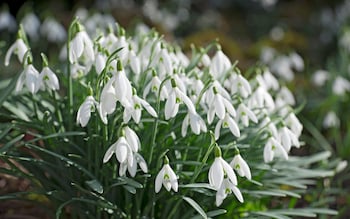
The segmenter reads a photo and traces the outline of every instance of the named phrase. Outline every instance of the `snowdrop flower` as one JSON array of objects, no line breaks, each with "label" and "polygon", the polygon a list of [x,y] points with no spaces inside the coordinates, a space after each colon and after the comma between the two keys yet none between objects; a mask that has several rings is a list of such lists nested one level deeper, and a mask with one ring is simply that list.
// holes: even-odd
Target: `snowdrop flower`
[{"label": "snowdrop flower", "polygon": [[267,131],[272,134],[275,138],[278,138],[278,132],[275,124],[271,121],[270,117],[266,114],[266,113],[265,111],[265,116],[262,122],[261,123],[261,127],[266,127]]},{"label": "snowdrop flower", "polygon": [[217,51],[213,57],[211,61],[210,68],[210,73],[215,79],[219,79],[220,78],[230,69],[232,65],[230,60],[229,59],[223,52],[221,49],[220,45]]},{"label": "snowdrop flower", "polygon": [[213,90],[214,96],[209,106],[209,108],[207,116],[208,123],[211,124],[213,121],[215,114],[221,120],[223,120],[227,111],[231,116],[235,117],[236,116],[236,112],[234,108],[230,102],[225,98],[220,95],[217,91],[216,87],[213,87]]},{"label": "snowdrop flower", "polygon": [[290,54],[289,57],[291,64],[294,68],[295,69],[298,71],[302,71],[304,68],[304,62],[301,56],[295,52],[294,52]]},{"label": "snowdrop flower", "polygon": [[47,38],[49,42],[62,42],[67,38],[67,34],[65,29],[63,25],[58,22],[53,18],[49,18],[51,17],[47,18],[46,18],[40,28],[40,30],[41,34]]},{"label": "snowdrop flower", "polygon": [[288,116],[285,121],[286,125],[288,125],[288,126],[294,134],[298,137],[301,135],[303,128],[303,126],[299,120],[293,112],[290,112]]},{"label": "snowdrop flower", "polygon": [[28,90],[33,94],[34,94],[38,91],[40,83],[39,80],[39,73],[36,69],[31,63],[30,60],[27,65],[25,65],[24,69],[20,75],[18,79],[16,84],[15,91],[16,93],[20,92],[23,88],[24,83],[25,84]]},{"label": "snowdrop flower", "polygon": [[[109,147],[105,154],[103,159],[103,163],[105,163],[109,161],[113,154],[115,154],[117,159],[119,163],[129,163],[126,165],[132,166],[134,161],[133,156],[133,154],[131,148],[126,139],[124,136],[121,136],[117,141]],[[120,166],[120,173],[122,173],[124,172],[122,168]]]},{"label": "snowdrop flower", "polygon": [[189,125],[190,125],[192,132],[199,136],[200,132],[200,131],[205,132],[207,132],[207,128],[205,123],[203,119],[197,114],[198,113],[194,114],[189,111],[185,117],[183,121],[182,126],[181,132],[183,137],[185,137],[187,133],[187,129]]},{"label": "snowdrop flower", "polygon": [[294,97],[292,93],[287,87],[283,86],[278,93],[276,99],[278,99],[282,100],[281,102],[285,103],[292,106],[295,105],[296,102]]},{"label": "snowdrop flower", "polygon": [[158,193],[163,185],[167,191],[170,191],[172,188],[176,193],[178,190],[178,182],[177,177],[173,170],[172,169],[169,164],[169,161],[166,155],[164,159],[164,164],[162,168],[158,174],[157,175],[155,181],[155,192]]},{"label": "snowdrop flower", "polygon": [[94,97],[90,95],[91,96],[86,97],[85,101],[82,103],[78,110],[77,115],[76,122],[82,126],[83,127],[85,127],[88,123],[90,119],[91,115],[91,111],[92,113],[95,109],[95,105],[96,107],[97,103],[94,98]]},{"label": "snowdrop flower", "polygon": [[315,84],[317,86],[323,86],[329,78],[329,72],[325,70],[317,70],[313,75],[311,81],[312,79],[313,84]]},{"label": "snowdrop flower", "polygon": [[215,159],[209,170],[208,179],[209,177],[209,183],[215,190],[219,190],[222,185],[225,175],[228,179],[233,185],[237,185],[237,179],[235,174],[233,170],[229,164],[221,157],[221,150],[217,144],[214,149],[215,151]]},{"label": "snowdrop flower", "polygon": [[216,196],[216,206],[220,206],[225,198],[230,194],[233,192],[237,199],[242,203],[244,202],[243,196],[242,195],[240,191],[237,187],[237,186],[232,183],[227,177],[225,177],[220,187],[217,191]]},{"label": "snowdrop flower", "polygon": [[39,36],[40,21],[37,16],[33,13],[27,13],[23,18],[20,23],[22,23],[25,31],[32,40],[38,40]]},{"label": "snowdrop flower", "polygon": [[130,62],[130,66],[133,72],[137,75],[139,75],[141,72],[141,62],[139,58],[136,54],[135,51],[130,48],[129,47],[128,60],[129,64]]},{"label": "snowdrop flower", "polygon": [[243,159],[239,153],[238,149],[237,148],[237,153],[234,157],[232,161],[231,160],[230,165],[241,177],[245,177],[249,180],[251,180],[251,172],[249,167],[245,160]]},{"label": "snowdrop flower", "polygon": [[115,80],[115,77],[112,77],[103,88],[101,93],[100,102],[98,106],[98,109],[100,117],[104,124],[107,124],[107,115],[112,113],[115,111],[117,98],[116,97],[116,91],[113,85]]},{"label": "snowdrop flower", "polygon": [[59,90],[59,81],[56,75],[48,66],[44,66],[39,76],[39,83],[40,81],[39,87],[43,90],[47,89],[46,88],[50,90]]},{"label": "snowdrop flower", "polygon": [[137,135],[132,129],[127,126],[123,128],[123,131],[125,135],[125,138],[128,144],[129,145],[133,152],[136,152],[141,148],[141,144],[139,139]]},{"label": "snowdrop flower", "polygon": [[323,126],[324,128],[339,127],[340,123],[340,120],[334,111],[329,111],[326,115],[323,121]]},{"label": "snowdrop flower", "polygon": [[[146,86],[143,92],[143,98],[145,99],[147,95],[148,95],[150,91],[154,93],[157,97],[158,96],[159,88],[160,90],[161,81],[157,75],[156,74],[154,70],[153,69],[152,75],[153,75],[151,80]],[[162,86],[160,94],[160,100],[162,101],[168,98],[168,93],[165,87],[166,86]]]},{"label": "snowdrop flower", "polygon": [[187,56],[177,47],[175,47],[171,53],[169,53],[171,60],[173,64],[173,65],[178,66],[187,66],[189,63],[190,62]]},{"label": "snowdrop flower", "polygon": [[338,75],[333,83],[333,88],[332,86],[333,93],[340,96],[345,94],[345,92],[350,91],[350,82],[346,79]]},{"label": "snowdrop flower", "polygon": [[119,58],[124,66],[125,65],[126,65],[128,60],[129,46],[129,45],[126,38],[125,34],[125,30],[122,28],[120,28],[119,33],[120,31],[120,36],[118,38],[118,42],[117,40],[116,47],[117,49],[122,48],[119,52],[118,54]]},{"label": "snowdrop flower", "polygon": [[271,71],[277,74],[285,80],[288,81],[292,81],[294,78],[294,73],[292,70],[292,65],[290,61],[289,57],[283,55],[278,57],[271,63],[270,68],[271,66]]},{"label": "snowdrop flower", "polygon": [[157,117],[157,114],[153,108],[148,102],[143,99],[142,99],[136,95],[136,91],[133,87],[133,93],[134,93],[130,102],[131,102],[131,106],[129,107],[125,107],[123,117],[123,122],[126,123],[130,121],[131,116],[137,125],[140,121],[142,108],[145,108],[146,110],[151,116],[156,117]]},{"label": "snowdrop flower", "polygon": [[263,48],[262,49],[262,50],[260,54],[260,59],[261,59],[263,63],[270,63],[273,59],[276,53],[275,49],[274,49],[270,47],[265,47]]},{"label": "snowdrop flower", "polygon": [[118,60],[117,63],[117,73],[116,71],[114,78],[115,76],[114,86],[115,90],[116,98],[124,107],[130,107],[130,103],[129,103],[132,98],[132,87],[130,82],[125,73],[120,60]]},{"label": "snowdrop flower", "polygon": [[240,132],[239,128],[237,124],[231,116],[227,113],[226,113],[225,117],[221,120],[218,121],[215,128],[215,139],[218,140],[220,136],[221,127],[224,128],[229,128],[232,134],[238,138],[239,136],[240,138]]},{"label": "snowdrop flower", "polygon": [[81,65],[77,62],[76,62],[70,65],[70,67],[71,77],[75,79],[80,78],[88,73],[88,72],[90,68],[86,66],[82,65]]},{"label": "snowdrop flower", "polygon": [[172,63],[171,58],[168,51],[165,47],[163,43],[160,43],[160,51],[157,53],[153,59],[151,66],[154,67],[158,66],[158,72],[161,77],[165,76],[165,75],[173,73],[173,67]]},{"label": "snowdrop flower", "polygon": [[271,95],[264,87],[260,86],[259,86],[251,96],[251,97],[248,102],[249,104],[247,105],[251,108],[255,108],[255,107],[259,108],[263,108],[265,107],[268,109],[266,110],[272,111],[275,107],[275,103]]},{"label": "snowdrop flower", "polygon": [[[109,32],[106,36],[101,38],[101,46],[106,49],[107,49],[108,53],[111,54],[116,50],[118,49],[118,43],[117,45],[118,39],[113,32],[113,28],[112,30],[110,27]],[[125,49],[124,47],[123,49]]]},{"label": "snowdrop flower", "polygon": [[286,151],[283,147],[275,138],[271,136],[267,141],[264,148],[264,162],[267,163],[272,161],[275,155],[277,155],[282,157],[286,160],[288,160],[288,155]]},{"label": "snowdrop flower", "polygon": [[238,106],[237,113],[237,118],[242,122],[245,127],[248,127],[249,125],[249,120],[250,120],[255,123],[258,123],[258,120],[254,112],[250,109],[243,103],[242,103]]},{"label": "snowdrop flower", "polygon": [[6,10],[2,10],[0,13],[0,31],[7,29],[10,32],[14,32],[16,29],[17,24],[16,23],[16,19]]},{"label": "snowdrop flower", "polygon": [[23,63],[24,61],[24,56],[29,49],[25,43],[22,38],[18,38],[15,42],[15,43],[11,45],[11,46],[8,50],[5,56],[5,63],[4,61],[5,66],[8,66],[9,64],[10,58],[13,53],[15,53],[17,56],[20,63]]},{"label": "snowdrop flower", "polygon": [[251,87],[248,81],[240,74],[232,74],[228,80],[227,81],[229,85],[229,88],[231,92],[233,95],[237,93],[241,96],[241,97],[246,98],[251,94]]},{"label": "snowdrop flower", "polygon": [[187,97],[185,93],[184,93],[178,88],[174,79],[172,77],[171,82],[172,87],[167,100],[165,104],[165,119],[167,120],[176,116],[177,113],[179,108],[179,104],[183,102],[191,113],[196,114],[196,111],[194,106],[192,102],[189,97]]},{"label": "snowdrop flower", "polygon": [[298,139],[296,135],[289,129],[285,126],[279,130],[279,139],[282,145],[287,153],[289,152],[292,146],[300,147],[300,144]]},{"label": "snowdrop flower", "polygon": [[203,53],[202,58],[201,56],[201,61],[200,63],[205,67],[209,67],[211,64],[211,60],[207,53]]},{"label": "snowdrop flower", "polygon": [[97,52],[94,65],[95,67],[96,72],[98,75],[101,74],[105,67],[106,66],[107,56],[103,51],[98,51],[100,52]]},{"label": "snowdrop flower", "polygon": [[39,76],[39,80],[38,83],[39,88],[43,90],[47,89],[52,90],[59,90],[59,81],[55,73],[50,69],[48,65],[48,61],[46,55],[43,53],[41,53],[42,58],[43,62],[43,68]]},{"label": "snowdrop flower", "polygon": [[78,30],[78,31],[73,38],[69,43],[69,48],[70,46],[69,53],[69,60],[72,64],[78,62],[78,60],[82,57],[84,57],[87,63],[92,63],[95,59],[93,47],[93,43],[90,38],[86,31],[83,28],[81,24],[77,23],[76,23]]},{"label": "snowdrop flower", "polygon": [[279,83],[278,81],[271,72],[267,69],[265,69],[263,75],[262,75],[264,82],[264,83],[266,90],[267,90],[271,89],[276,91],[277,90],[279,89]]}]

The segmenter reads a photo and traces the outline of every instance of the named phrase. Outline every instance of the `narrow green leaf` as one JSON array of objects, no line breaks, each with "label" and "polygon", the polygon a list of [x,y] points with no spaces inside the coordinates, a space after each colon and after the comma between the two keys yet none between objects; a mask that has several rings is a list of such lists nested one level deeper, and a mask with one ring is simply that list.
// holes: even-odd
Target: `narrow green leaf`
[{"label": "narrow green leaf", "polygon": [[9,111],[13,113],[13,114],[18,117],[17,118],[27,122],[31,121],[31,120],[25,112],[20,108],[17,108],[19,107],[13,105],[6,101],[5,100],[2,104],[4,108],[5,108]]},{"label": "narrow green leaf", "polygon": [[[280,219],[291,219],[290,217],[278,214],[273,212],[268,212],[259,211],[255,212],[251,212],[251,213],[256,215],[265,216],[269,218]],[[249,217],[247,218],[253,218],[249,215],[248,215]]]},{"label": "narrow green leaf", "polygon": [[73,166],[79,170],[86,174],[93,179],[95,179],[95,176],[90,172],[80,165],[73,161],[61,155],[56,153],[37,146],[32,144],[25,144],[25,146],[30,148],[38,150],[52,156],[57,158],[65,162],[69,165]]},{"label": "narrow green leaf", "polygon": [[212,190],[216,190],[207,183],[190,183],[192,184],[179,185],[179,187],[184,188],[204,188]]},{"label": "narrow green leaf", "polygon": [[103,192],[103,187],[100,182],[95,179],[91,180],[84,182],[94,191],[100,194],[104,193]]},{"label": "narrow green leaf", "polygon": [[12,146],[21,140],[24,136],[24,134],[22,134],[18,135],[18,136],[14,138],[3,146],[1,147],[0,148],[0,153],[5,154],[6,154],[7,150]]},{"label": "narrow green leaf", "polygon": [[127,185],[123,185],[123,186],[128,192],[132,194],[136,194],[136,190],[135,187],[134,187]]},{"label": "narrow green leaf", "polygon": [[268,191],[270,190],[262,191],[256,191],[250,190],[246,192],[251,195],[266,196],[273,196],[282,197],[286,197],[286,194],[280,192],[274,191]]},{"label": "narrow green leaf", "polygon": [[12,79],[7,86],[7,87],[2,90],[1,90],[0,94],[1,92],[0,99],[0,106],[2,106],[2,105],[6,99],[7,98],[9,97],[12,92],[15,88],[17,81],[18,78],[20,74],[17,74],[16,76],[12,78]]},{"label": "narrow green leaf", "polygon": [[206,214],[202,208],[201,208],[197,202],[192,199],[188,197],[185,197],[184,195],[183,199],[193,207],[202,217],[206,219],[208,218]]},{"label": "narrow green leaf", "polygon": [[335,210],[323,208],[304,208],[300,210],[306,211],[310,211],[314,213],[320,214],[333,215],[338,215],[338,212]]},{"label": "narrow green leaf", "polygon": [[307,209],[286,209],[282,210],[274,210],[270,212],[272,212],[284,215],[293,216],[311,217],[316,217],[317,215],[315,213],[307,211]]},{"label": "narrow green leaf", "polygon": [[207,216],[210,217],[214,217],[219,215],[226,214],[227,212],[227,210],[225,209],[217,209],[219,210],[215,210],[207,212]]},{"label": "narrow green leaf", "polygon": [[6,135],[7,135],[8,132],[13,129],[13,126],[12,125],[8,125],[4,130],[1,130],[0,135],[0,139],[1,139]]},{"label": "narrow green leaf", "polygon": [[126,177],[119,177],[118,179],[122,181],[125,181],[128,185],[133,187],[136,188],[140,189],[143,188],[143,185],[136,181],[130,178]]}]

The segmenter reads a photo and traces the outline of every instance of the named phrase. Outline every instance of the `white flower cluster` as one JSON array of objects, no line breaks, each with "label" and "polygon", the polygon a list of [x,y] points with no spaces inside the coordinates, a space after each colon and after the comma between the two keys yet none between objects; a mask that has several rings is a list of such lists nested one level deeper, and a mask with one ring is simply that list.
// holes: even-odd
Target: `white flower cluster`
[{"label": "white flower cluster", "polygon": [[[186,114],[182,124],[181,133],[183,137],[189,136],[188,126],[196,136],[209,130],[214,132],[216,142],[220,140],[222,134],[227,128],[232,135],[232,140],[239,141],[243,133],[251,132],[258,129],[263,130],[265,142],[264,151],[262,157],[265,162],[271,162],[276,155],[288,160],[288,153],[293,146],[300,147],[299,138],[303,127],[290,107],[295,104],[295,100],[288,88],[280,85],[276,79],[267,69],[249,80],[245,77],[223,52],[217,43],[215,53],[211,58],[207,53],[210,48],[195,52],[190,59],[177,47],[168,43],[154,31],[132,37],[127,37],[124,30],[120,26],[118,35],[111,31],[101,34],[93,40],[82,25],[77,21],[72,27],[74,31],[68,44],[68,58],[70,66],[71,76],[76,80],[82,80],[89,84],[87,74],[96,74],[96,79],[101,89],[93,92],[98,95],[89,94],[79,108],[76,121],[83,127],[88,125],[92,112],[96,110],[103,123],[108,124],[110,116],[120,108],[123,112],[122,123],[118,140],[108,148],[103,159],[104,164],[115,154],[119,164],[119,175],[125,175],[127,169],[131,176],[135,176],[138,164],[143,172],[147,173],[148,169],[146,162],[140,154],[141,144],[136,132],[129,127],[142,123],[144,117],[152,117],[167,120],[175,119],[179,114]],[[238,151],[229,165],[221,155],[220,147],[215,146],[215,160],[209,171],[209,184],[217,191],[216,205],[220,205],[227,195],[233,192],[241,203],[244,199],[237,186],[235,171],[241,176],[250,180],[252,176],[248,165]],[[178,189],[178,178],[166,160],[163,167],[156,178],[155,191],[159,193],[162,183],[168,191],[172,188],[176,193]],[[37,80],[32,65],[27,63],[21,81],[25,81],[31,92],[35,93],[37,87],[31,83]],[[28,46],[19,38],[14,45],[10,48],[9,53],[16,52],[22,63]],[[53,83],[46,83],[50,89],[56,88]],[[51,81],[51,74],[47,73],[44,77]],[[136,91],[142,91],[142,98],[138,96]],[[143,109],[147,111],[148,115],[142,114]]]},{"label": "white flower cluster", "polygon": [[294,73],[295,71],[299,72],[304,70],[304,62],[302,58],[298,53],[294,52],[291,53],[287,55],[281,54],[278,53],[275,49],[268,47],[264,47],[261,52],[260,58],[263,63],[270,67],[271,71],[272,72],[277,75],[284,80],[289,82],[293,80],[294,78]]},{"label": "white flower cluster", "polygon": [[48,66],[48,62],[46,56],[42,53],[43,61],[43,68],[40,74],[37,69],[33,66],[32,62],[32,58],[29,46],[25,44],[26,38],[23,29],[20,28],[18,38],[10,47],[7,52],[5,56],[5,66],[9,66],[10,59],[12,54],[16,54],[19,61],[21,63],[24,65],[24,69],[18,78],[15,90],[17,93],[21,91],[25,85],[29,91],[34,95],[39,89],[44,90],[59,90],[59,81],[56,75]]}]

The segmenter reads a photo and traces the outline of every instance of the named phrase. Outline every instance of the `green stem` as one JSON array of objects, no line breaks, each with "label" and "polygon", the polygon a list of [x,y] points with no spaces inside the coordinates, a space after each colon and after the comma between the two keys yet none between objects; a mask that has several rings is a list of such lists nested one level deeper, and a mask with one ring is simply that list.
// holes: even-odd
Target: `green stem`
[{"label": "green stem", "polygon": [[[207,151],[202,160],[200,167],[197,169],[196,170],[193,177],[191,178],[190,183],[190,184],[195,182],[195,181],[199,175],[204,166],[205,166],[210,154],[214,148],[216,144],[215,139],[214,133],[210,132],[211,138],[211,143]],[[176,212],[182,200],[183,199],[179,199],[176,203],[171,212],[170,213],[168,218],[172,218],[173,216]],[[188,191],[187,189],[183,194],[182,196],[186,196],[186,195]]]},{"label": "green stem", "polygon": [[55,109],[57,118],[60,125],[59,130],[59,131],[64,132],[65,130],[64,131],[63,119],[61,111],[59,107],[55,91],[52,91],[51,94],[53,98],[54,102]]},{"label": "green stem", "polygon": [[158,127],[159,120],[158,118],[160,115],[160,101],[161,91],[166,81],[171,78],[171,76],[167,76],[162,82],[159,87],[157,99],[157,113],[158,117],[153,120],[155,120],[154,123],[152,137],[150,152],[148,161],[150,166],[152,161],[154,148],[156,143],[156,135]]}]

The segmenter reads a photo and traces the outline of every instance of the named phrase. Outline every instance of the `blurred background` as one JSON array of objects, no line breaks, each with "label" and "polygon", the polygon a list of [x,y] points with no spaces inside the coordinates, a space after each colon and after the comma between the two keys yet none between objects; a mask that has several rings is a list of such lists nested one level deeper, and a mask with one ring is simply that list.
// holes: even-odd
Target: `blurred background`
[{"label": "blurred background", "polygon": [[[132,30],[141,23],[143,28],[154,28],[170,41],[179,44],[185,52],[190,52],[191,45],[204,46],[215,39],[219,40],[224,52],[234,61],[238,60],[243,73],[258,63],[265,65],[292,90],[296,98],[296,105],[302,108],[298,116],[304,125],[303,141],[307,147],[291,152],[305,155],[322,150],[331,151],[335,159],[344,160],[338,171],[345,170],[334,178],[323,181],[321,185],[315,185],[315,192],[307,196],[300,204],[318,201],[333,209],[339,210],[338,218],[350,218],[349,169],[347,165],[350,155],[350,93],[350,0],[310,0],[306,1],[284,0],[173,0],[166,1],[156,0],[106,0],[56,1],[38,0],[34,1],[4,0],[0,2],[0,80],[9,77],[15,69],[4,68],[3,62],[6,51],[15,39],[19,22],[23,22],[33,49],[38,48],[46,52],[57,53],[66,39],[65,31],[74,17],[77,16],[84,21],[87,28],[93,30],[96,22],[103,23],[105,19],[114,20],[126,29]],[[12,191],[26,189],[28,182],[0,175],[0,194]],[[44,24],[48,18],[52,18],[65,29],[54,28],[50,24],[46,30],[40,29],[40,24]],[[0,203],[0,214],[6,211],[6,205]],[[325,193],[330,199],[325,200],[321,199]],[[27,210],[33,207],[28,205]]]}]

